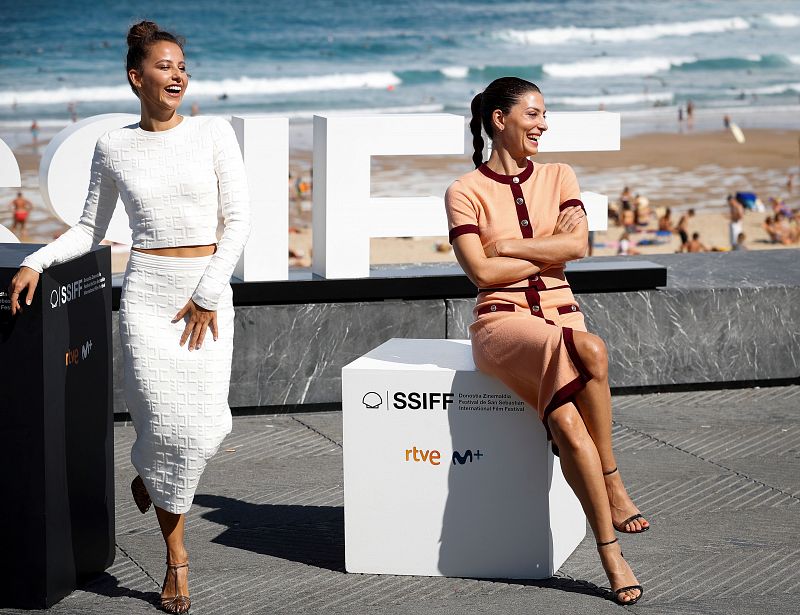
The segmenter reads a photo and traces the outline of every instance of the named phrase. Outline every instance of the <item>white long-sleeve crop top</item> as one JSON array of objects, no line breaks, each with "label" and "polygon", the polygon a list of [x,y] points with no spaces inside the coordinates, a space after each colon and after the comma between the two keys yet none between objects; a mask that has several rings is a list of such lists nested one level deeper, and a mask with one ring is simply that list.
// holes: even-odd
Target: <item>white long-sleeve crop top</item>
[{"label": "white long-sleeve crop top", "polygon": [[155,248],[206,245],[217,243],[218,206],[223,212],[224,230],[214,253],[192,296],[194,302],[206,309],[216,310],[220,295],[228,283],[249,235],[249,200],[245,170],[240,150],[231,125],[225,119],[209,117],[184,117],[180,124],[166,131],[151,132],[134,125],[108,132],[98,140],[92,162],[88,195],[80,221],[53,242],[28,256],[21,264],[41,273],[46,268],[86,253],[104,238],[118,197],[123,201],[133,233],[133,248]]}]

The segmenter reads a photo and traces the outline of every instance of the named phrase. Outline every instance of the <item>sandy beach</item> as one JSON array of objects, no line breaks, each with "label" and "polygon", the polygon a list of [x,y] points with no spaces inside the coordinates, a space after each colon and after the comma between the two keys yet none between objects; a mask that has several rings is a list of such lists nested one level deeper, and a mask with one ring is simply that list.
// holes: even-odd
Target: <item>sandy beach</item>
[{"label": "sandy beach", "polygon": [[[565,162],[574,166],[582,189],[609,195],[609,202],[616,202],[624,186],[648,199],[652,210],[659,216],[668,206],[676,223],[682,212],[694,207],[697,213],[689,225],[690,233],[699,232],[701,240],[708,248],[729,249],[726,195],[738,191],[755,192],[766,205],[770,197],[782,198],[791,209],[800,208],[800,177],[796,178],[793,192],[788,191],[787,176],[798,171],[798,141],[800,131],[753,129],[747,131],[745,144],[736,143],[729,131],[643,134],[623,139],[621,152],[538,155],[533,162]],[[472,169],[468,155],[461,156],[375,157],[372,162],[372,196],[441,195],[452,180]],[[14,149],[22,174],[22,192],[34,203],[25,240],[38,243],[48,242],[66,227],[46,209],[38,187],[38,166],[45,144],[24,142]],[[372,239],[370,260],[375,264],[411,262],[445,262],[455,260],[445,237]],[[301,195],[291,190],[289,239],[293,266],[309,266],[311,251],[311,223],[310,190]],[[311,166],[310,125],[307,121],[292,124],[290,159],[290,169],[294,177],[308,182]],[[646,246],[655,239],[656,222],[654,217],[648,226],[631,235],[632,244],[640,254],[673,252],[679,249],[680,241],[676,234]],[[767,249],[786,246],[771,243],[762,223],[770,212],[747,211],[744,220],[747,249]],[[614,255],[623,229],[609,220],[609,229],[595,234],[595,255]],[[17,189],[1,188],[0,197],[5,209],[0,217],[0,223],[10,227],[12,218],[9,204]],[[114,271],[123,271],[127,258],[127,249],[114,249]],[[8,142],[26,141],[18,134]]]}]

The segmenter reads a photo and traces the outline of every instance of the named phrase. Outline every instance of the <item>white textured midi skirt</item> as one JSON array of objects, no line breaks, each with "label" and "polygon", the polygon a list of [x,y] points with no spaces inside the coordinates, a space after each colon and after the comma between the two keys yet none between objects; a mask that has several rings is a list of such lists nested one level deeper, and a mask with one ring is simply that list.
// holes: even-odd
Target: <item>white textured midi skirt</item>
[{"label": "white textured midi skirt", "polygon": [[189,352],[187,343],[181,348],[179,341],[186,324],[184,320],[172,324],[172,319],[191,297],[211,257],[186,258],[157,256],[132,250],[123,285],[119,314],[119,326],[124,365],[124,394],[137,436],[131,452],[131,461],[141,477],[155,505],[172,513],[185,513],[190,509],[199,480],[207,463],[231,429],[232,422],[228,399],[233,343],[234,314],[231,289],[228,285],[219,302],[217,313],[219,336],[215,342],[209,329],[200,349]]}]

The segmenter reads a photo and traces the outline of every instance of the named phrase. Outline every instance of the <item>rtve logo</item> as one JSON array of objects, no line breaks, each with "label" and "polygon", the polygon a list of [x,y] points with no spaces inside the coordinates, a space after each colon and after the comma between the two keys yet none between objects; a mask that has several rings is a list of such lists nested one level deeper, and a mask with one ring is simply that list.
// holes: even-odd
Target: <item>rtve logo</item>
[{"label": "rtve logo", "polygon": [[[423,449],[413,446],[412,449],[405,449],[405,461],[416,463],[429,463],[437,467],[441,462],[441,452],[435,449]],[[456,450],[452,451],[452,465],[462,465],[476,461],[480,461],[484,454],[477,448],[474,454],[471,449],[467,449],[463,454]]]},{"label": "rtve logo", "polygon": [[79,279],[51,291],[50,300],[51,309],[54,309],[71,301],[80,298],[82,294],[82,280]]},{"label": "rtve logo", "polygon": [[65,354],[65,366],[76,365],[82,360],[87,359],[91,351],[93,343],[92,340],[89,340],[81,346],[73,349],[68,349]]}]

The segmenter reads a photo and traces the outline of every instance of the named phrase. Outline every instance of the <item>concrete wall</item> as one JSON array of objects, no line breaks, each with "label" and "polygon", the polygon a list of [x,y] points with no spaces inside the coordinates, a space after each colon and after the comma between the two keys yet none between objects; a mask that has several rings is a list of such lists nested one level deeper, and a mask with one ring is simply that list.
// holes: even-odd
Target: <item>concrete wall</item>
[{"label": "concrete wall", "polygon": [[[800,250],[772,250],[755,252],[647,256],[650,260],[668,267],[668,285],[659,290],[576,295],[590,330],[605,339],[610,357],[611,387],[629,387],[800,378]],[[430,338],[467,338],[473,299],[436,299],[236,307],[235,346],[230,394],[231,407],[340,402],[340,368],[391,337]],[[123,412],[121,355],[115,326],[114,403],[116,412]]]}]

